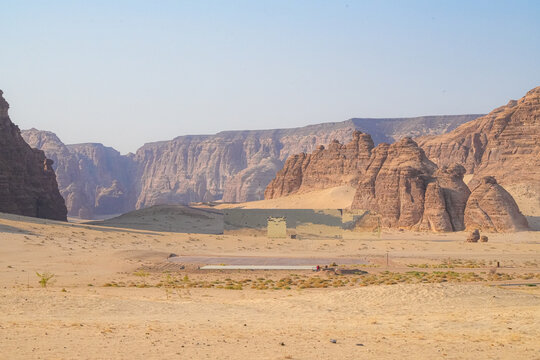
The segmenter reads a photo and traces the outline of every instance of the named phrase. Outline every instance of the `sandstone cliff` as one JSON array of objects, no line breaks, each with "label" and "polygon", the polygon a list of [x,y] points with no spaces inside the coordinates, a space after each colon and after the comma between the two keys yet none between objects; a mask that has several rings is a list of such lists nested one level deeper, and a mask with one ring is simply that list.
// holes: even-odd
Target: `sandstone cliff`
[{"label": "sandstone cliff", "polygon": [[321,145],[311,154],[302,153],[289,157],[284,166],[268,186],[265,192],[265,199],[272,199],[292,194],[344,185],[356,185],[360,174],[365,170],[369,162],[374,144],[371,136],[355,130],[351,141],[345,145],[336,140],[332,141],[327,148]]},{"label": "sandstone cliff", "polygon": [[43,151],[31,148],[21,136],[19,128],[11,122],[8,113],[9,106],[3,97],[4,92],[0,91],[0,212],[4,212],[35,217],[66,221],[67,210],[63,199],[58,190],[55,174],[52,168],[53,161],[46,158]]},{"label": "sandstone cliff", "polygon": [[463,180],[466,170],[462,165],[456,164],[439,168],[430,160],[414,140],[407,137],[393,144],[383,143],[374,148],[370,137],[355,131],[353,141],[345,146],[333,141],[328,150],[322,148],[310,154],[301,153],[290,157],[265,192],[266,198],[275,198],[301,192],[347,184],[357,183],[357,188],[351,208],[370,211],[368,218],[377,220],[382,227],[428,231],[459,231],[472,227],[492,231],[513,231],[527,229],[527,221],[520,212],[513,198],[491,177],[485,178],[482,185],[475,188],[472,194]]},{"label": "sandstone cliff", "polygon": [[22,132],[23,137],[30,146],[43,150],[53,160],[60,192],[64,198],[70,215],[88,219],[98,215],[117,214],[127,211],[133,207],[132,193],[131,175],[133,171],[133,163],[129,157],[122,156],[114,149],[98,144],[88,143],[90,144],[64,145],[53,132],[30,129]]},{"label": "sandstone cliff", "polygon": [[23,131],[23,135],[30,145],[45,151],[55,162],[60,190],[66,199],[70,215],[86,218],[136,209],[158,204],[186,204],[190,202],[206,201],[223,199],[228,202],[249,201],[262,199],[266,187],[290,155],[303,152],[311,153],[321,144],[327,144],[335,139],[342,143],[350,140],[355,129],[373,133],[374,142],[387,141],[391,142],[405,135],[415,136],[441,133],[452,129],[464,122],[474,119],[479,115],[441,116],[393,119],[353,119],[343,122],[312,125],[301,128],[247,131],[232,131],[204,136],[182,136],[169,141],[146,144],[133,155],[122,156],[113,149],[100,144],[64,145],[51,133],[34,130]]},{"label": "sandstone cliff", "polygon": [[438,170],[436,165],[427,158],[423,150],[410,138],[405,138],[391,145],[381,144],[374,149],[370,164],[361,176],[353,203],[352,208],[374,211],[380,216],[381,226],[386,227],[438,231],[450,231],[463,230],[463,212],[469,192],[463,181],[464,169],[460,166],[454,166]]},{"label": "sandstone cliff", "polygon": [[479,184],[484,176],[492,176],[512,194],[523,211],[529,215],[540,216],[540,86],[528,92],[524,97],[517,101],[512,100],[507,105],[497,108],[487,115],[462,125],[453,131],[443,135],[423,137],[416,139],[430,160],[441,166],[457,163],[462,164],[469,174],[474,174],[469,186],[473,188]]},{"label": "sandstone cliff", "polygon": [[509,231],[524,230],[528,229],[528,224],[526,219],[520,211],[517,204],[509,193],[501,186],[497,182],[493,177],[488,176],[481,179],[479,184],[472,192],[467,202],[465,212],[465,225],[467,229],[477,229],[496,232]]}]

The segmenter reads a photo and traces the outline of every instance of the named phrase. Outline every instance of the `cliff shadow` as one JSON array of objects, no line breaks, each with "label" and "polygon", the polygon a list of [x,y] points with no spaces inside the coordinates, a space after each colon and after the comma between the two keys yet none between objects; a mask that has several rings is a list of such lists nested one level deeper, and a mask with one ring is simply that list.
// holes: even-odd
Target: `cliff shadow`
[{"label": "cliff shadow", "polygon": [[528,220],[529,227],[531,231],[540,231],[540,216],[526,216],[527,222]]},{"label": "cliff shadow", "polygon": [[11,226],[5,225],[0,224],[0,233],[20,234],[30,235],[34,235],[34,233],[30,232],[30,231],[15,227]]}]

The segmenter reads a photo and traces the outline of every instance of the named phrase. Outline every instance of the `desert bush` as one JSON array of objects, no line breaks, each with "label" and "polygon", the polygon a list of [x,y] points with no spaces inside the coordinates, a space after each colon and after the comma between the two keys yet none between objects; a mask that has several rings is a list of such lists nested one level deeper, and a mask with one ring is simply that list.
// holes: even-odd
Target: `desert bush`
[{"label": "desert bush", "polygon": [[56,276],[55,275],[51,273],[47,272],[44,272],[40,274],[39,272],[36,272],[36,274],[39,278],[38,284],[39,283],[41,287],[46,288],[48,284],[52,283],[52,278]]}]

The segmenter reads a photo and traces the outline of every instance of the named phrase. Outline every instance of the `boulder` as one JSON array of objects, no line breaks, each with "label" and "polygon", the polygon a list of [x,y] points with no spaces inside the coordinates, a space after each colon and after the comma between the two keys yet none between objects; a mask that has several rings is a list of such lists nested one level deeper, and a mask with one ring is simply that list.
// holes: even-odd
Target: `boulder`
[{"label": "boulder", "polygon": [[482,179],[480,184],[472,191],[467,202],[465,210],[464,219],[466,228],[477,228],[485,231],[498,232],[503,232],[524,230],[528,230],[528,224],[526,219],[520,211],[512,196],[500,185],[499,185],[494,177],[488,176]]},{"label": "boulder", "polygon": [[474,229],[469,235],[467,239],[467,242],[472,242],[477,243],[480,238],[480,233],[478,229]]}]

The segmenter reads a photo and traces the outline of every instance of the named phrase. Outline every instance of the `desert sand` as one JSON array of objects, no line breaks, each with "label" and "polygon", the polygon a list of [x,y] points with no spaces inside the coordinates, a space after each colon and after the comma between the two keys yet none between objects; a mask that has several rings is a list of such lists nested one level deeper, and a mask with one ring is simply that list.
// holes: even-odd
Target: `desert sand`
[{"label": "desert sand", "polygon": [[[412,359],[531,359],[540,358],[540,293],[536,284],[540,282],[540,232],[489,234],[489,243],[465,243],[466,233],[437,234],[405,232],[359,233],[357,238],[324,240],[268,239],[264,237],[162,232],[49,221],[0,213],[0,307],[2,314],[0,321],[1,359],[155,359],[159,358],[258,359],[357,359],[361,358]],[[312,258],[362,258],[368,265],[342,265],[342,274],[301,271],[205,271],[196,269],[200,265],[167,261],[171,253],[181,256],[234,256]],[[36,273],[48,272],[55,275],[46,287],[41,287]],[[438,272],[455,272],[445,282],[433,281]],[[367,275],[349,274],[355,270],[366,271]],[[314,284],[305,288],[297,284]]]},{"label": "desert sand", "polygon": [[299,194],[295,194],[285,197],[273,199],[254,201],[241,203],[221,204],[216,207],[221,209],[230,208],[261,209],[341,209],[350,207],[354,197],[356,189],[348,185],[333,187],[322,190],[313,191]]}]

